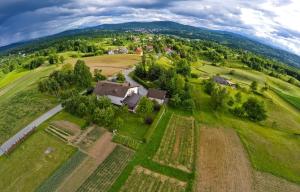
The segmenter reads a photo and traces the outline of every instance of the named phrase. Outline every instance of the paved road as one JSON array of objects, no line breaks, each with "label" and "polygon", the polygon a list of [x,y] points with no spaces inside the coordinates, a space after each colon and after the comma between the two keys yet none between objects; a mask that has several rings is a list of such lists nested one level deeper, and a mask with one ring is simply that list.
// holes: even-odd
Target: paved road
[{"label": "paved road", "polygon": [[0,146],[0,156],[4,154],[7,151],[21,139],[26,135],[31,132],[34,128],[38,126],[53,116],[59,112],[63,109],[62,105],[60,104],[42,115],[25,127],[12,137]]}]

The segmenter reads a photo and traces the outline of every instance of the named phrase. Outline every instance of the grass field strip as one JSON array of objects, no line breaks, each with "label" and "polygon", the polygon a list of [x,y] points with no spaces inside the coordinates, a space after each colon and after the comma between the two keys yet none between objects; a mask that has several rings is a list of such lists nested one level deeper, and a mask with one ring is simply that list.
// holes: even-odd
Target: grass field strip
[{"label": "grass field strip", "polygon": [[186,117],[172,114],[172,116],[168,124],[168,126],[165,132],[159,148],[154,157],[154,161],[156,161],[162,164],[176,168],[184,171],[191,172],[193,168],[194,157],[195,145],[195,138],[194,119],[191,117]]},{"label": "grass field strip", "polygon": [[129,177],[125,184],[121,189],[120,192],[184,192],[187,184],[186,183],[176,179],[160,174],[139,166],[136,166],[132,173]]},{"label": "grass field strip", "polygon": [[36,191],[37,192],[54,192],[64,180],[64,179],[68,177],[68,176],[76,167],[80,165],[87,156],[87,155],[79,151],[77,151],[73,156],[54,172],[54,174],[50,176],[47,180],[42,183]]}]

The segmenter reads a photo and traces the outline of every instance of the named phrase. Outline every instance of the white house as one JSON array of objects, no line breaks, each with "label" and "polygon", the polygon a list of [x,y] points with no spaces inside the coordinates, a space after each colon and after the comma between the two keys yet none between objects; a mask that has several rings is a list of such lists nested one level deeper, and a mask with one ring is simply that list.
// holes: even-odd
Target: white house
[{"label": "white house", "polygon": [[[118,83],[107,81],[99,81],[96,86],[94,90],[94,94],[98,96],[106,96],[110,99],[113,104],[122,106],[120,105],[128,104],[129,109],[130,108],[135,108],[138,102],[140,97],[138,94],[138,86],[131,86],[130,84],[126,83]],[[125,103],[129,101],[131,101],[129,103]]]},{"label": "white house", "polygon": [[148,91],[147,96],[149,99],[157,101],[159,104],[163,104],[165,102],[166,98],[166,94],[167,92],[163,90],[154,89],[150,88]]}]

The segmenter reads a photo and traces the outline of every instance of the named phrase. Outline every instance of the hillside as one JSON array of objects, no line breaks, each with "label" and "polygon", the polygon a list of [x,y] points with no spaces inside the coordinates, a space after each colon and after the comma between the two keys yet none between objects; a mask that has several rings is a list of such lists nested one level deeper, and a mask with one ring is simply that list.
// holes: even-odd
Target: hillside
[{"label": "hillside", "polygon": [[88,37],[94,35],[100,34],[104,31],[123,31],[146,32],[165,34],[170,34],[193,39],[201,39],[205,40],[214,41],[232,48],[245,50],[260,54],[267,57],[272,58],[292,66],[300,67],[300,56],[294,54],[289,52],[266,45],[254,40],[244,36],[233,33],[223,31],[211,30],[203,28],[194,27],[173,22],[167,21],[159,21],[155,22],[133,22],[117,24],[106,24],[94,27],[67,31],[51,36],[30,41],[26,42],[18,43],[3,47],[0,48],[0,54],[6,53],[10,51],[18,51],[25,47],[31,46],[35,44],[43,44],[51,40],[68,37],[77,36],[84,36]]}]

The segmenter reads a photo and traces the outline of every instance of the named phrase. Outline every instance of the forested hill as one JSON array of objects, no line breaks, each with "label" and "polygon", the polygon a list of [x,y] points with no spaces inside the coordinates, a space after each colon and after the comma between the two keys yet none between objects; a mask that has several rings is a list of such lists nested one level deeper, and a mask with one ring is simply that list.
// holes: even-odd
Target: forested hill
[{"label": "forested hill", "polygon": [[4,52],[25,46],[29,46],[33,43],[35,44],[47,40],[55,38],[78,35],[82,36],[94,34],[99,33],[104,30],[107,31],[129,31],[146,32],[168,34],[177,35],[183,37],[195,39],[202,39],[207,40],[214,41],[233,48],[251,51],[255,53],[260,54],[267,57],[276,59],[282,62],[292,66],[300,67],[300,56],[291,53],[283,50],[272,47],[238,34],[222,31],[211,30],[203,28],[194,27],[173,22],[167,21],[157,21],[155,22],[133,22],[118,24],[106,24],[94,27],[67,31],[48,37],[22,43],[20,43],[0,48],[0,52]]}]

